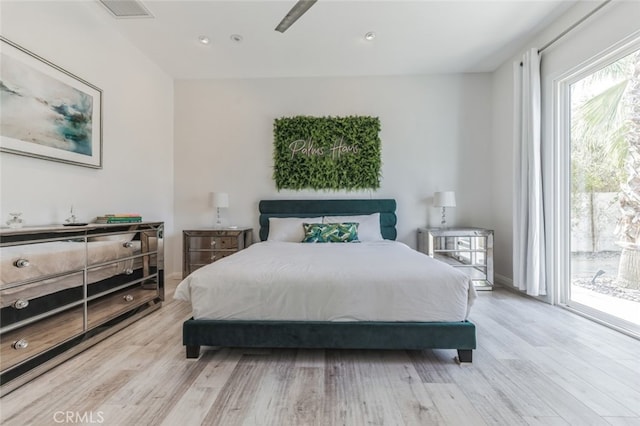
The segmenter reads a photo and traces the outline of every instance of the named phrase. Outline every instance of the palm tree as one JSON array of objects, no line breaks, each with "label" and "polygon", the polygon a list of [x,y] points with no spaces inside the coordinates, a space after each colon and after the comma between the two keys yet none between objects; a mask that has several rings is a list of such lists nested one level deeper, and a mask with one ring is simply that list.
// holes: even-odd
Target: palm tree
[{"label": "palm tree", "polygon": [[628,124],[625,138],[627,143],[626,171],[627,175],[626,182],[622,185],[620,193],[620,203],[622,214],[619,224],[619,234],[623,242],[637,245],[640,238],[640,52],[636,55],[633,74],[629,83],[629,89],[625,98],[628,104]]},{"label": "palm tree", "polygon": [[622,184],[619,198],[622,216],[619,221],[618,232],[623,244],[623,250],[618,272],[618,278],[621,285],[633,288],[640,288],[640,51],[635,56],[633,72],[625,99],[628,104],[628,114],[626,138],[627,144],[626,170],[627,180]]},{"label": "palm tree", "polygon": [[622,181],[626,180],[624,164],[627,153],[625,111],[624,95],[627,90],[629,79],[628,67],[617,62],[572,85],[571,153],[572,213],[577,224],[581,221],[580,216],[587,214],[589,220],[592,251],[597,251],[598,233],[596,210],[594,200],[596,194],[604,192],[617,192]]},{"label": "palm tree", "polygon": [[589,213],[592,231],[592,245],[595,252],[596,246],[595,219],[593,201],[593,194],[599,192],[617,190],[621,213],[616,232],[623,246],[618,277],[620,282],[629,287],[640,288],[640,50],[580,81],[583,90],[597,88],[596,93],[589,93],[587,100],[572,108],[573,115],[572,124],[572,182],[574,186],[571,193],[584,192],[590,193]]}]

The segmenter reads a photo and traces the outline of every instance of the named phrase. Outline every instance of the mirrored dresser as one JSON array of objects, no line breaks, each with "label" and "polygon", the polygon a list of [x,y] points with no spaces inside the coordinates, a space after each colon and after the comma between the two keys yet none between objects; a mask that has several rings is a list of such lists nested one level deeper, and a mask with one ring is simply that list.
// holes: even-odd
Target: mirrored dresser
[{"label": "mirrored dresser", "polygon": [[83,350],[159,308],[164,297],[163,238],[163,221],[119,224],[90,224],[83,226],[38,227],[0,230],[0,391],[3,395]]}]

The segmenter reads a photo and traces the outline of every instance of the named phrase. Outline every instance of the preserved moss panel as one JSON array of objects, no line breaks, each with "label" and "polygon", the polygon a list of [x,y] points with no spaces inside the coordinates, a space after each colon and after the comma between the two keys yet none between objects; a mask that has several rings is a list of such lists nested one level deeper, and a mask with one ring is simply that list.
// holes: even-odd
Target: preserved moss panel
[{"label": "preserved moss panel", "polygon": [[355,190],[379,188],[381,173],[381,142],[379,137],[380,125],[379,118],[367,116],[327,117],[293,116],[276,119],[274,123],[274,178],[277,189]]}]

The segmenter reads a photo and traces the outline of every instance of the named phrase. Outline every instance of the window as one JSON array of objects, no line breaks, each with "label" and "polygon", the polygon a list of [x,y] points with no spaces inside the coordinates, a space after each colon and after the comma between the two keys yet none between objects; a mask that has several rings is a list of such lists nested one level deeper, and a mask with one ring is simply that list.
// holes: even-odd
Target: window
[{"label": "window", "polygon": [[560,215],[560,238],[566,239],[558,246],[563,248],[559,258],[565,261],[564,267],[560,269],[560,300],[568,306],[613,326],[640,335],[640,39],[613,50],[585,64],[558,83],[559,105],[560,141],[563,154],[558,168],[565,187],[559,204],[564,207]]}]

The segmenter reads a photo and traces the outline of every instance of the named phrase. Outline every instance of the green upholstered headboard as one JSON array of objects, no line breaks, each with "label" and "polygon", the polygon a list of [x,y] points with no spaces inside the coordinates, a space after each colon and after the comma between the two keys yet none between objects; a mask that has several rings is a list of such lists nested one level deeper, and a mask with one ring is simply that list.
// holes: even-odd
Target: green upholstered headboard
[{"label": "green upholstered headboard", "polygon": [[397,221],[396,212],[396,201],[392,199],[312,199],[307,200],[262,200],[259,204],[260,215],[259,219],[260,227],[259,235],[261,241],[266,241],[269,230],[269,217],[309,217],[328,216],[361,215],[380,213],[381,233],[384,239],[395,240],[397,233],[395,225]]}]

